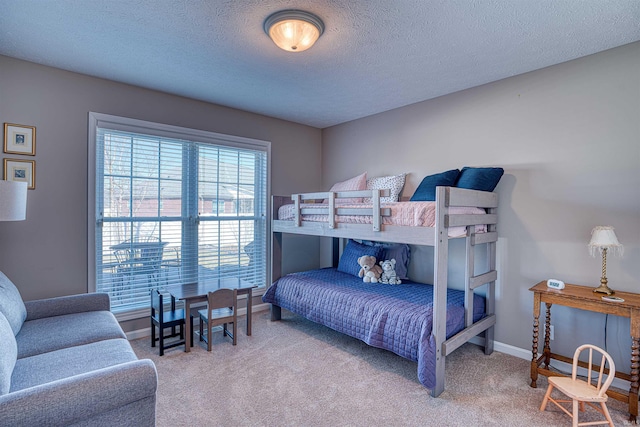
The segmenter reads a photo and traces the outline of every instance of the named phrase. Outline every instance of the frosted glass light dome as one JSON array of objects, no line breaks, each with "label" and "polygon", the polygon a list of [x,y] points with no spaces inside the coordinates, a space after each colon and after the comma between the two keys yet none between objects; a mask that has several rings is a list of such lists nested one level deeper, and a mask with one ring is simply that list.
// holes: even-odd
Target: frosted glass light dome
[{"label": "frosted glass light dome", "polygon": [[298,10],[282,10],[271,15],[264,21],[264,30],[276,45],[285,51],[294,52],[301,52],[311,48],[324,31],[324,24],[318,17],[310,13]]}]

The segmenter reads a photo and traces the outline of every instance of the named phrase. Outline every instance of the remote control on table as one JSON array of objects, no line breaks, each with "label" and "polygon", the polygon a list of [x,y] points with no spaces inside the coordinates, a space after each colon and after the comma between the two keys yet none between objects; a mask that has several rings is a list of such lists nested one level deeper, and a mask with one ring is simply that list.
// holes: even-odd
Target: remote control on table
[{"label": "remote control on table", "polygon": [[612,302],[624,302],[624,300],[625,299],[614,296],[602,296],[602,300]]}]

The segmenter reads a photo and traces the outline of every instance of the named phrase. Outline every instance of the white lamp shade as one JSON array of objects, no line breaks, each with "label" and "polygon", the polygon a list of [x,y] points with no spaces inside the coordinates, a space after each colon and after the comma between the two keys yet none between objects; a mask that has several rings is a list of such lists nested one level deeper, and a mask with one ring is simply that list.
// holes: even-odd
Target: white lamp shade
[{"label": "white lamp shade", "polygon": [[615,253],[622,255],[623,249],[623,245],[619,243],[614,231],[614,228],[610,226],[597,226],[592,231],[592,236],[589,245],[589,249],[592,256],[595,256],[596,251],[602,252],[603,249],[611,250]]},{"label": "white lamp shade", "polygon": [[0,181],[0,221],[18,221],[26,219],[26,214],[27,192],[28,182]]}]

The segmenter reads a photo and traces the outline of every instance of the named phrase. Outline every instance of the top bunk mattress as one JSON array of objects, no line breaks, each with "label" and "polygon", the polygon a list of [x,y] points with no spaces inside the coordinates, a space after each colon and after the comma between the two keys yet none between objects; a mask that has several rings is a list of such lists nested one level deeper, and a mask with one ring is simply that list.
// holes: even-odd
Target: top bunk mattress
[{"label": "top bunk mattress", "polygon": [[[413,227],[434,227],[436,216],[436,202],[409,201],[411,202],[401,202],[381,203],[381,208],[390,208],[391,215],[382,217],[382,224]],[[336,215],[335,220],[340,223],[361,224],[373,224],[372,215]],[[296,211],[295,204],[285,204],[278,209],[278,220],[294,221]],[[481,215],[486,214],[485,209],[474,207],[450,207],[449,214],[476,214]],[[328,215],[310,214],[312,215],[302,215],[302,220],[312,222],[328,222]],[[449,227],[449,237],[460,237],[466,235],[466,227]],[[339,204],[338,208],[365,208],[372,209],[372,204],[362,203]],[[311,203],[313,204],[301,204],[299,208],[328,208],[328,204]],[[476,225],[475,233],[483,233],[487,231],[486,225]]]}]

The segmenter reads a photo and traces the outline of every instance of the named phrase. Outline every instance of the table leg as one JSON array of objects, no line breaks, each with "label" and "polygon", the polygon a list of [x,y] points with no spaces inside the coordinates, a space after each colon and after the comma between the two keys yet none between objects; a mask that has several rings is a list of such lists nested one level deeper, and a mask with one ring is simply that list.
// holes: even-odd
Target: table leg
[{"label": "table leg", "polygon": [[632,336],[631,368],[630,376],[629,405],[630,421],[635,423],[638,412],[638,399],[640,362],[640,338]]},{"label": "table leg", "polygon": [[538,367],[537,364],[538,339],[539,335],[539,325],[540,303],[540,296],[537,292],[534,296],[534,306],[533,310],[534,314],[533,331],[532,358],[530,371],[531,381],[530,387],[537,388]]},{"label": "table leg", "polygon": [[550,336],[551,314],[551,309],[552,303],[546,303],[546,319],[545,330],[544,349],[543,351],[545,356],[544,360],[545,368],[549,369],[550,361],[550,353],[551,355],[550,346]]},{"label": "table leg", "polygon": [[251,336],[252,326],[252,288],[249,288],[247,296],[247,336]]},{"label": "table leg", "polygon": [[187,299],[184,300],[185,320],[185,352],[190,352],[191,339],[193,332],[191,329],[190,312],[190,301]]},{"label": "table leg", "polygon": [[631,350],[630,380],[629,399],[629,420],[635,425],[638,412],[638,397],[640,374],[640,310],[636,309],[631,309],[630,320]]}]

